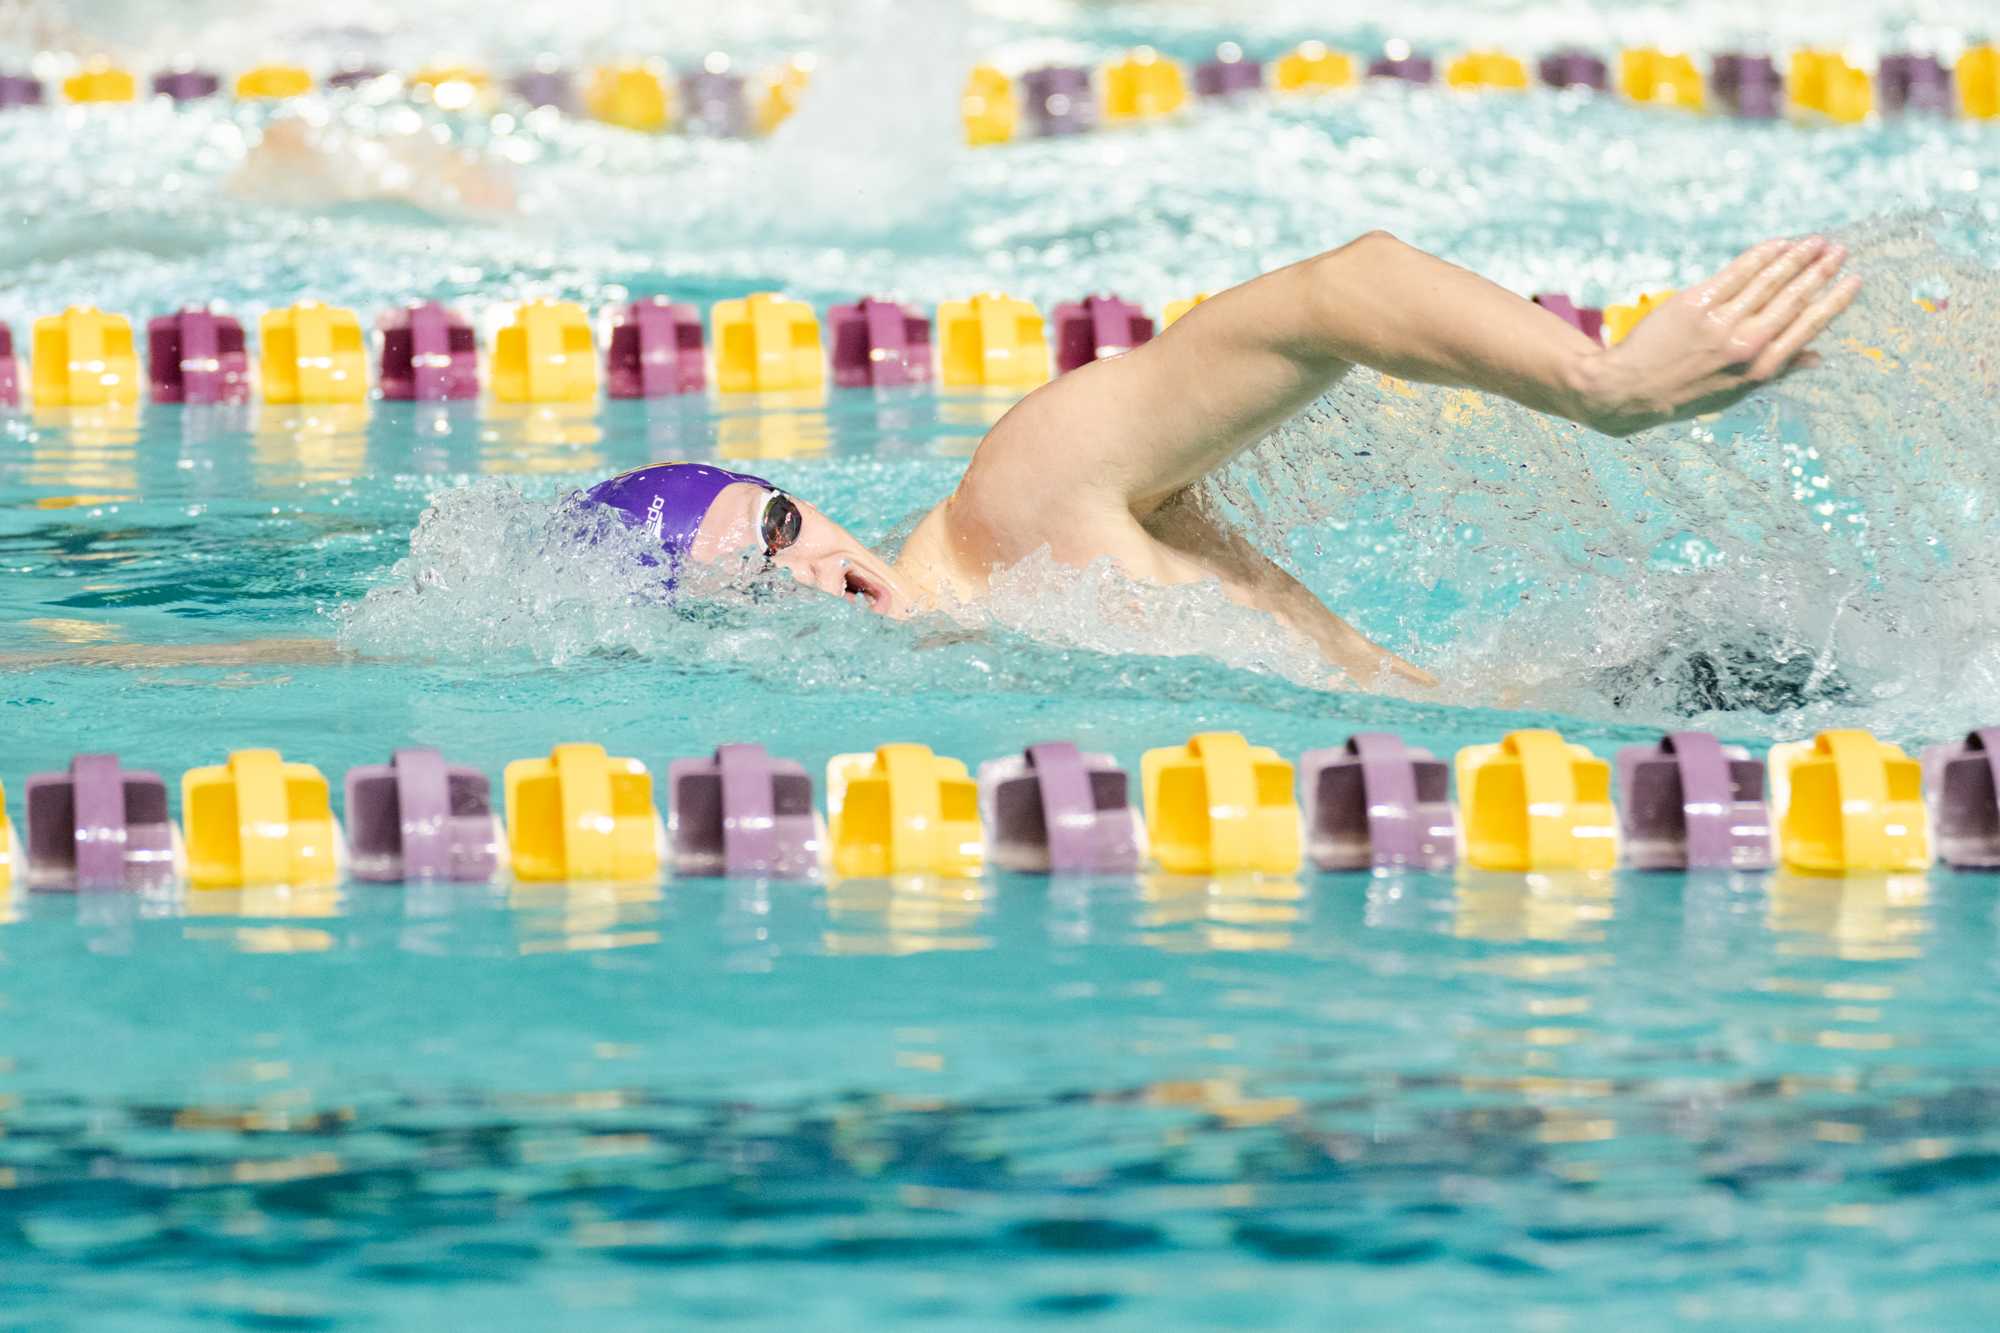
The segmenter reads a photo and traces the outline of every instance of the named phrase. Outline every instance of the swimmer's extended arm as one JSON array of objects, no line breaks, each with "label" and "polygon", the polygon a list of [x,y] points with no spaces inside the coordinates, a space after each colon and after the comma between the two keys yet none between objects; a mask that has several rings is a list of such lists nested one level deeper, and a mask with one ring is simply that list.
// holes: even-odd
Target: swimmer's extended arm
[{"label": "swimmer's extended arm", "polygon": [[1423,683],[1426,674],[1368,641],[1271,562],[1189,529],[1194,550],[1169,542],[1148,523],[1175,495],[1295,414],[1357,362],[1415,381],[1473,387],[1615,434],[1719,408],[1781,374],[1813,363],[1807,346],[1852,300],[1859,283],[1835,280],[1845,252],[1818,240],[1765,243],[1655,312],[1616,348],[1604,349],[1533,303],[1379,232],[1337,250],[1265,275],[1201,304],[1157,338],[1130,353],[1082,367],[1029,394],[988,434],[943,512],[947,557],[971,583],[1046,546],[1061,563],[1079,565],[1110,557],[1133,576],[1171,584],[1216,577],[1236,600],[1266,610],[1310,637],[1328,659],[1364,685],[1383,671]]},{"label": "swimmer's extended arm", "polygon": [[1520,296],[1379,232],[1338,249],[1263,276],[1204,302],[1152,341],[1125,355],[1083,367],[1041,388],[1017,406],[983,443],[955,505],[977,545],[1016,546],[1009,559],[1033,551],[1064,518],[1113,500],[1143,515],[1298,412],[1356,362],[1411,380],[1476,388],[1616,435],[1719,408],[1783,373],[1813,363],[1806,346],[1853,298],[1858,281],[1835,281],[1846,251],[1818,240],[1767,243],[1745,253],[1713,278],[1678,295],[1614,348],[1601,347]]}]

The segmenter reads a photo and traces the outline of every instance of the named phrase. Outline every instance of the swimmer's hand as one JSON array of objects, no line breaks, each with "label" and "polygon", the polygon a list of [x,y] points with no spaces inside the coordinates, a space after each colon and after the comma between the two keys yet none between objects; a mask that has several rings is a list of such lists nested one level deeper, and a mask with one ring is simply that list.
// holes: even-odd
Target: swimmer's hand
[{"label": "swimmer's hand", "polygon": [[1723,409],[1767,383],[1820,363],[1808,345],[1854,300],[1861,280],[1837,277],[1848,251],[1817,236],[1799,241],[1772,240],[1747,251],[1711,279],[1680,293],[1645,319],[1618,346],[1586,352],[1576,365],[1574,382],[1582,405],[1576,419],[1607,434],[1621,437],[1652,426]]}]

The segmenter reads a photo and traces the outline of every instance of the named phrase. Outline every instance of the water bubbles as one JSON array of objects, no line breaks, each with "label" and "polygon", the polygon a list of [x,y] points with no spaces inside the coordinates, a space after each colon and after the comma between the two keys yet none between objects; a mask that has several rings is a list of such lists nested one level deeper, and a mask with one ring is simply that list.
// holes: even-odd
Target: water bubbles
[{"label": "water bubbles", "polygon": [[593,652],[646,649],[672,618],[647,614],[667,607],[658,567],[647,562],[642,540],[607,511],[528,497],[508,482],[485,481],[438,493],[411,535],[409,552],[365,598],[339,612],[341,642],[358,651],[380,655],[520,657],[556,664]]},{"label": "water bubbles", "polygon": [[996,576],[978,611],[960,611],[974,624],[979,616],[1043,644],[1107,654],[1132,654],[1165,657],[1205,656],[1239,669],[1271,674],[1313,688],[1329,688],[1341,682],[1308,642],[1270,617],[1232,602],[1215,581],[1171,587],[1134,581],[1106,558],[1079,569],[1058,564],[1045,548]]},{"label": "water bubbles", "polygon": [[460,664],[479,671],[559,667],[591,660],[647,661],[656,670],[730,675],[789,692],[835,690],[853,694],[960,693],[972,675],[991,688],[1031,693],[1101,681],[1151,681],[1164,669],[1186,688],[1230,689],[1231,670],[1320,691],[1338,682],[1307,643],[1269,618],[1233,603],[1215,583],[1166,588],[1134,581],[1103,561],[1081,570],[1062,567],[1040,552],[997,578],[991,597],[974,606],[948,605],[910,623],[897,623],[809,589],[759,562],[687,567],[673,595],[663,586],[654,544],[601,509],[579,506],[562,493],[528,493],[510,483],[486,480],[435,494],[410,540],[409,552],[361,598],[335,613],[341,646],[370,657]]}]

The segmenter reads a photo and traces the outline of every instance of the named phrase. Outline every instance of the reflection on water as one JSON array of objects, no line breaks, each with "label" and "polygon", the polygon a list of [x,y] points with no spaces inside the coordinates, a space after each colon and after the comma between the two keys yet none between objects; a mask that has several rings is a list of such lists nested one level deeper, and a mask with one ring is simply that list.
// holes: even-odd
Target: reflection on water
[{"label": "reflection on water", "polygon": [[825,951],[836,956],[904,956],[923,953],[981,950],[991,946],[992,940],[978,931],[983,916],[990,910],[995,890],[988,881],[911,875],[886,878],[841,879],[828,886],[824,895],[827,924],[822,938]]},{"label": "reflection on water", "polygon": [[[1899,995],[1908,989],[1935,928],[1931,883],[1924,875],[1871,875],[1840,878],[1779,874],[1770,879],[1766,926],[1778,937],[1771,974],[1759,986],[1778,1005],[1772,1034],[1775,1040],[1803,1048],[1846,1053],[1894,1053],[1901,1059],[1915,1059],[1917,1048],[1933,1044],[1933,1035],[1921,1024],[1900,1032],[1893,1019]],[[1831,1120],[1815,1127],[1817,1136],[1839,1135],[1838,1141],[1856,1141],[1861,1131],[1835,1128]]]},{"label": "reflection on water", "polygon": [[177,896],[181,910],[190,917],[293,918],[328,918],[342,915],[346,904],[342,890],[331,886],[276,886],[240,889],[189,889]]},{"label": "reflection on water", "polygon": [[325,930],[275,926],[214,928],[188,927],[183,937],[192,941],[219,942],[236,952],[255,954],[285,954],[329,951],[336,946],[336,936]]},{"label": "reflection on water", "polygon": [[443,402],[381,402],[374,404],[376,416],[370,434],[370,464],[378,470],[432,477],[442,474],[472,472],[477,470],[480,406],[464,401]]},{"label": "reflection on water", "polygon": [[1252,875],[1207,877],[1148,874],[1139,880],[1139,898],[1144,907],[1138,915],[1139,938],[1150,945],[1171,950],[1235,952],[1284,951],[1294,944],[1293,928],[1305,919],[1306,890],[1298,880]]},{"label": "reflection on water", "polygon": [[1005,415],[1020,397],[1017,392],[1002,390],[988,390],[975,392],[957,391],[939,394],[936,407],[938,421],[945,430],[947,439],[955,438],[963,447],[963,453],[969,457],[979,438]]},{"label": "reflection on water", "polygon": [[720,458],[736,460],[783,458],[822,453],[831,446],[831,428],[826,414],[827,392],[821,389],[751,395],[718,395],[716,450]]},{"label": "reflection on water", "polygon": [[140,483],[136,465],[140,415],[137,403],[123,402],[94,407],[37,409],[31,417],[35,435],[24,465],[19,470],[20,480],[29,486],[63,492],[39,498],[38,507],[52,509],[99,505],[137,499]]},{"label": "reflection on water", "polygon": [[34,617],[22,622],[24,626],[40,632],[65,645],[82,646],[116,641],[119,636],[116,627],[101,622],[63,617]]},{"label": "reflection on water", "polygon": [[1812,876],[1778,873],[1769,880],[1768,928],[1784,937],[1779,951],[1792,956],[1829,956],[1855,961],[1878,961],[1920,958],[1924,939],[1930,930],[1930,884],[1925,875]]},{"label": "reflection on water", "polygon": [[[1650,897],[1649,921],[1670,908],[1680,913],[1689,954],[1738,946],[1748,923],[1759,925],[1773,961],[1920,962],[1936,927],[1935,884],[1927,875],[1813,875],[1513,874],[1462,869],[1452,874],[1327,875],[1308,880],[1258,875],[1023,878],[1001,874],[960,880],[921,875],[837,880],[826,886],[694,880],[657,884],[449,884],[37,894],[21,898],[38,914],[59,919],[70,902],[86,925],[136,913],[262,919],[342,916],[390,903],[410,920],[445,917],[489,906],[510,911],[525,937],[583,937],[661,921],[663,908],[693,891],[727,888],[715,921],[729,933],[768,934],[775,922],[821,908],[831,938],[847,939],[849,952],[902,952],[925,940],[934,948],[985,947],[976,933],[1006,895],[1035,897],[1048,940],[1081,946],[1127,939],[1179,952],[1308,950],[1327,929],[1356,929],[1389,937],[1439,935],[1505,947],[1456,955],[1463,970],[1492,975],[1535,975],[1615,964],[1620,895]],[[61,641],[88,644],[102,637],[92,622],[44,619],[32,625]],[[1537,951],[1540,944],[1593,946],[1586,950]],[[879,937],[882,949],[850,947],[862,937]],[[1984,879],[1950,881],[1977,887]]]},{"label": "reflection on water", "polygon": [[1241,1074],[1193,1080],[1166,1080],[1149,1085],[1140,1091],[1139,1100],[1145,1105],[1198,1109],[1230,1128],[1254,1127],[1285,1120],[1305,1110],[1306,1102],[1298,1096],[1256,1096],[1246,1093]]},{"label": "reflection on water", "polygon": [[486,405],[482,429],[482,470],[491,473],[571,473],[603,470],[603,456],[596,447],[604,438],[594,403],[515,404],[494,402]]},{"label": "reflection on water", "polygon": [[1612,875],[1590,873],[1511,875],[1465,869],[1458,874],[1454,928],[1462,937],[1497,942],[1532,941],[1575,943],[1602,942],[1606,925],[1615,917],[1616,881]]},{"label": "reflection on water", "polygon": [[662,889],[656,884],[516,884],[507,889],[507,902],[516,915],[520,937],[517,949],[524,955],[605,950],[653,945],[660,942]]},{"label": "reflection on water", "polygon": [[182,452],[190,467],[201,465],[205,451],[218,442],[249,435],[255,407],[246,402],[237,403],[185,405],[173,407],[156,405],[149,409],[152,415],[148,423],[148,433],[165,438],[177,438]]},{"label": "reflection on water", "polygon": [[251,448],[253,463],[264,485],[279,486],[354,481],[366,467],[367,435],[371,412],[367,403],[338,403],[307,406],[257,405],[251,411]]}]

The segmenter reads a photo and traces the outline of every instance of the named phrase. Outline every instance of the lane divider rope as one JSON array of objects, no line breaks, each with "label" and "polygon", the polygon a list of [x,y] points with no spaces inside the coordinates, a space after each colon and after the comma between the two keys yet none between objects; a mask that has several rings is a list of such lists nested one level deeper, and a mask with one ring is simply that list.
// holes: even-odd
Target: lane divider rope
[{"label": "lane divider rope", "polygon": [[1774,746],[1763,760],[1700,731],[1678,731],[1605,760],[1550,729],[1527,729],[1460,750],[1450,765],[1388,733],[1361,733],[1292,761],[1233,732],[1207,732],[1144,754],[1138,787],[1112,757],[1049,740],[970,769],[913,741],[834,757],[826,768],[824,817],[805,767],[744,743],[667,764],[663,818],[651,768],[593,743],[569,743],[505,766],[503,817],[486,774],[420,746],[346,773],[346,831],[336,821],[322,772],[269,749],[242,750],[181,778],[184,831],[169,818],[166,780],[106,755],[77,755],[66,771],[28,777],[19,858],[0,792],[0,888],[17,875],[32,890],[148,891],[185,885],[194,890],[422,881],[656,882],[666,877],[842,878],[911,875],[964,878],[994,867],[1028,873],[1129,875],[1151,865],[1168,874],[1285,876],[1314,871],[1477,870],[1504,873],[1706,870],[1844,875],[1924,872],[1939,860],[1958,869],[2000,870],[2000,726],[1910,755],[1862,730],[1842,729]]}]

